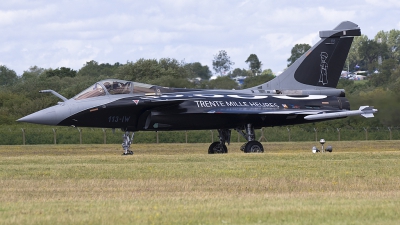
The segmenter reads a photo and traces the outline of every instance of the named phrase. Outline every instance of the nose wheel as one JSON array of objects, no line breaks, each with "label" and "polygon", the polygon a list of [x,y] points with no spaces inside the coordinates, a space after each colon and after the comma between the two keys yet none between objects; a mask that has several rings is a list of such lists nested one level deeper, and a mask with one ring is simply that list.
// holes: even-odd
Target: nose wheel
[{"label": "nose wheel", "polygon": [[134,137],[134,133],[133,132],[131,137],[130,138],[130,133],[129,131],[125,131],[125,133],[123,135],[123,140],[122,145],[124,152],[122,155],[133,155],[133,151],[132,151],[129,149]]}]

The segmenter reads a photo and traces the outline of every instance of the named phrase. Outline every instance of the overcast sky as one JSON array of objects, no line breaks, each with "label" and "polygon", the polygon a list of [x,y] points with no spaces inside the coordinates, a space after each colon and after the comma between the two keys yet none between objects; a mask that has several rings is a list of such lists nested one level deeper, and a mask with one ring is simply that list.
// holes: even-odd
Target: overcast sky
[{"label": "overcast sky", "polygon": [[59,0],[11,0],[0,3],[0,64],[14,70],[20,75],[34,65],[44,68],[70,67],[76,70],[80,69],[87,61],[94,60],[100,63],[109,63],[135,61],[141,58],[150,59],[168,57],[188,62],[200,62],[207,65],[212,69],[212,60],[219,50],[226,50],[231,59],[235,63],[234,67],[249,68],[245,61],[250,54],[255,53],[263,63],[263,69],[271,68],[275,73],[283,70],[287,64],[291,48],[297,43],[315,44],[319,40],[318,31],[332,29],[342,21],[349,20],[359,25],[363,34],[372,39],[379,30],[400,29],[400,0],[348,0],[322,1],[304,0],[300,1],[270,0],[132,0],[115,0],[111,1],[101,0]]}]

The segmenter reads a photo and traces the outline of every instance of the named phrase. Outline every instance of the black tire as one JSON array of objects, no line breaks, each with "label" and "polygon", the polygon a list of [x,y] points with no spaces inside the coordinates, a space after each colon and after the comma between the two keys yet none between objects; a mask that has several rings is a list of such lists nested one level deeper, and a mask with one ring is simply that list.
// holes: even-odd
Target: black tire
[{"label": "black tire", "polygon": [[215,142],[210,145],[208,150],[208,154],[223,154],[227,153],[227,149],[226,145],[221,145],[220,142]]},{"label": "black tire", "polygon": [[244,143],[240,148],[240,149],[243,153],[245,151],[245,147],[247,143]]},{"label": "black tire", "polygon": [[133,151],[128,150],[127,153],[123,153],[122,155],[133,155]]},{"label": "black tire", "polygon": [[247,153],[263,153],[264,151],[263,147],[261,143],[257,141],[251,141],[247,142],[244,148],[244,152]]}]

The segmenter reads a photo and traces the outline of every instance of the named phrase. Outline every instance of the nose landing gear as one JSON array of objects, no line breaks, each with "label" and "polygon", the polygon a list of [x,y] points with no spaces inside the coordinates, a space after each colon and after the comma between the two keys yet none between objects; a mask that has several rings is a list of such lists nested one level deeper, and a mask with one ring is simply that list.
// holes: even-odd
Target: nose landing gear
[{"label": "nose landing gear", "polygon": [[129,150],[129,149],[134,137],[134,132],[132,132],[132,136],[130,138],[130,133],[129,131],[125,131],[125,133],[123,135],[123,140],[122,145],[124,152],[122,155],[133,155],[133,151]]}]

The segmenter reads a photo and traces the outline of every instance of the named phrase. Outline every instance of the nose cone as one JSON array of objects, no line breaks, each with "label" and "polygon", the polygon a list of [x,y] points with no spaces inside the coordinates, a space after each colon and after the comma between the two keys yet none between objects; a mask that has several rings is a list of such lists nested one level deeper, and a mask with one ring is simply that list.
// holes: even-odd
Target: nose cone
[{"label": "nose cone", "polygon": [[42,110],[26,116],[17,120],[19,122],[25,122],[37,124],[52,125],[57,125],[59,121],[57,120],[56,113],[54,107],[49,107],[51,108],[44,109]]}]

